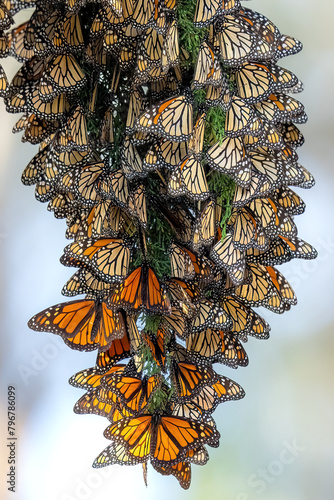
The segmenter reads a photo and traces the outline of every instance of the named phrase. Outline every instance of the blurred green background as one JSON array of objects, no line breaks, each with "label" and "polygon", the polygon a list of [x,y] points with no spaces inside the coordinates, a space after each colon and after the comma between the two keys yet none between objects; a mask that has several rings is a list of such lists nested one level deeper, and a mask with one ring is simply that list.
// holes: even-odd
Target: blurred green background
[{"label": "blurred green background", "polygon": [[[45,207],[34,200],[33,189],[20,184],[21,173],[36,149],[20,142],[20,137],[10,134],[18,116],[7,115],[1,106],[0,137],[1,162],[0,181],[1,198],[0,247],[2,268],[1,279],[1,351],[0,434],[2,438],[0,455],[2,499],[14,498],[3,479],[8,471],[6,441],[7,411],[6,399],[7,385],[15,385],[17,394],[18,468],[16,499],[25,500],[80,500],[122,498],[150,499],[235,500],[333,500],[333,451],[333,375],[334,321],[333,290],[334,261],[333,130],[333,25],[334,3],[309,0],[254,0],[243,4],[264,14],[277,24],[282,33],[292,35],[304,42],[304,51],[298,55],[281,61],[281,65],[294,71],[305,84],[305,92],[298,96],[306,106],[310,121],[302,127],[307,143],[299,150],[300,162],[314,174],[318,184],[310,191],[297,190],[307,204],[307,213],[298,218],[299,235],[319,249],[319,259],[309,262],[295,261],[283,266],[283,271],[298,295],[299,304],[282,317],[263,311],[272,328],[271,339],[262,342],[251,339],[245,347],[251,361],[247,368],[236,370],[220,366],[217,371],[239,382],[247,392],[242,401],[221,405],[214,415],[222,436],[219,449],[209,449],[211,461],[204,467],[193,466],[192,484],[187,493],[181,489],[174,478],[164,478],[149,468],[149,488],[144,487],[140,466],[129,468],[117,466],[96,471],[90,467],[93,459],[109,443],[101,436],[107,421],[97,416],[74,415],[71,408],[82,393],[68,385],[67,380],[75,371],[94,365],[95,353],[83,354],[65,348],[61,340],[54,336],[30,331],[25,324],[31,316],[45,307],[63,301],[59,291],[72,272],[59,264],[59,258],[66,243],[64,221],[55,220]],[[4,64],[11,78],[16,70],[9,60]]]}]

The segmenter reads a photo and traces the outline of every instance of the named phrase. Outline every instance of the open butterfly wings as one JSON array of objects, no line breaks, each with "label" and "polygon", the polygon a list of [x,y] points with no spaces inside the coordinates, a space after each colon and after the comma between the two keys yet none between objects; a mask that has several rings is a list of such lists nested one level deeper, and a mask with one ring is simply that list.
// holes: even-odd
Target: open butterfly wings
[{"label": "open butterfly wings", "polygon": [[[13,56],[23,64],[10,83],[0,66],[0,93],[9,112],[24,112],[13,129],[24,134],[22,139],[41,147],[22,175],[23,184],[36,186],[35,195],[58,218],[66,218],[68,238],[75,240],[65,248],[61,263],[78,269],[61,290],[67,297],[86,296],[45,309],[28,322],[32,329],[60,335],[69,347],[82,351],[98,350],[95,366],[72,377],[70,383],[87,391],[75,405],[75,412],[102,415],[111,422],[105,434],[113,442],[95,459],[94,466],[142,463],[145,479],[148,460],[160,474],[175,476],[183,488],[189,488],[192,463],[204,465],[209,458],[204,445],[218,446],[218,434],[211,416],[218,404],[245,396],[241,386],[211,369],[214,362],[235,368],[249,364],[243,344],[250,337],[268,339],[270,327],[251,307],[261,306],[281,314],[297,302],[292,288],[275,266],[296,258],[315,259],[317,250],[297,236],[296,216],[304,213],[305,203],[293,187],[310,188],[315,183],[311,174],[298,163],[297,149],[305,141],[298,127],[308,120],[302,103],[294,96],[303,89],[301,81],[279,61],[302,50],[301,42],[284,34],[266,17],[240,5],[240,0],[199,0],[190,3],[171,0],[111,0],[107,1],[65,0],[58,2],[18,1],[4,2],[0,9],[0,56]],[[13,28],[15,13],[30,5],[36,7],[29,20]]]}]

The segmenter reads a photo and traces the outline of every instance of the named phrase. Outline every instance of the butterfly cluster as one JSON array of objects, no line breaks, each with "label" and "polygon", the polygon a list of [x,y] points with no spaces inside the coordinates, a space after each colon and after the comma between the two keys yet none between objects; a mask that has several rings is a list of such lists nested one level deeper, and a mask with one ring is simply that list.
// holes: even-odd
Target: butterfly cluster
[{"label": "butterfly cluster", "polygon": [[[297,236],[295,217],[304,212],[305,203],[291,188],[311,188],[315,180],[298,161],[297,149],[304,139],[297,126],[308,120],[302,103],[294,97],[304,87],[297,77],[277,63],[283,58],[301,51],[301,42],[282,34],[270,20],[233,0],[0,0],[0,56],[14,56],[22,65],[9,85],[2,67],[0,71],[0,92],[10,113],[22,113],[13,132],[23,132],[22,140],[39,145],[39,150],[22,173],[23,184],[35,186],[35,196],[58,218],[66,218],[68,243],[60,260],[63,265],[77,268],[61,292],[72,299],[41,311],[29,321],[30,329],[58,334],[70,348],[82,351],[98,350],[95,365],[72,376],[69,383],[86,391],[73,408],[79,414],[93,413],[108,418],[105,436],[111,443],[96,457],[93,466],[142,464],[146,482],[148,462],[162,475],[174,475],[184,489],[190,486],[192,464],[204,465],[209,457],[206,446],[218,447],[220,436],[212,415],[219,403],[242,398],[245,392],[236,382],[218,373],[215,363],[235,368],[249,364],[243,344],[250,337],[268,339],[270,326],[253,308],[260,306],[281,314],[297,302],[294,292],[284,276],[274,267],[295,258],[315,259],[317,250]],[[31,6],[29,20],[15,26],[14,14]]]}]

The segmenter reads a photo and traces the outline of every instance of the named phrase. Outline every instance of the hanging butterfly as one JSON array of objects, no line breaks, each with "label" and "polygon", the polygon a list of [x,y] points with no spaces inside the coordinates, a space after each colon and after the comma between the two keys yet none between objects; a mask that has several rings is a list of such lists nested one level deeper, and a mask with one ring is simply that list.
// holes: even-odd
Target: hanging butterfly
[{"label": "hanging butterfly", "polygon": [[238,95],[248,104],[252,104],[266,99],[272,92],[277,91],[287,90],[295,85],[298,81],[297,77],[289,71],[272,64],[258,63],[250,63],[246,62],[235,73],[235,82],[237,87]]},{"label": "hanging butterfly", "polygon": [[[116,444],[125,445],[128,453],[132,457],[133,463],[141,463],[150,458],[151,462],[160,466],[171,466],[183,460],[188,450],[193,449],[202,444],[207,444],[217,446],[220,435],[214,426],[164,414],[160,415],[155,414],[153,415],[140,415],[134,418],[125,418],[107,428],[104,434],[107,439],[111,439]],[[99,457],[93,462],[98,463]]]},{"label": "hanging butterfly", "polygon": [[190,279],[195,278],[204,282],[209,281],[212,277],[214,267],[212,262],[207,258],[196,253],[174,242],[173,241],[170,248],[171,264],[171,276],[182,279]]},{"label": "hanging butterfly", "polygon": [[207,42],[203,41],[200,47],[197,61],[194,72],[194,77],[192,85],[194,89],[202,88],[210,85],[214,87],[221,87],[223,80],[223,74],[221,68],[220,63],[209,44]]},{"label": "hanging butterfly", "polygon": [[153,396],[161,384],[161,378],[156,374],[149,377],[145,376],[142,378],[127,376],[117,372],[106,374],[101,381],[102,386],[108,391],[112,392],[115,396],[119,398],[121,402],[132,415],[140,414],[146,410]]},{"label": "hanging butterfly", "polygon": [[235,10],[241,6],[238,0],[216,0],[213,2],[206,0],[197,0],[196,9],[194,19],[194,25],[199,28],[203,28],[212,23],[217,17],[221,17]]},{"label": "hanging butterfly", "polygon": [[214,370],[210,367],[200,367],[194,364],[187,362],[175,362],[173,359],[171,366],[171,378],[173,386],[175,390],[175,397],[177,402],[186,401],[194,398],[200,390],[201,387],[215,382],[218,378],[218,376]]},{"label": "hanging butterfly", "polygon": [[237,368],[239,366],[248,366],[248,358],[246,353],[236,335],[232,333],[226,333],[221,330],[206,329],[199,333],[190,335],[187,339],[186,346],[191,356],[199,366],[207,366],[213,363],[222,363],[233,368]]},{"label": "hanging butterfly", "polygon": [[244,187],[248,186],[250,182],[252,173],[252,167],[250,159],[242,139],[241,137],[237,137],[233,138],[229,137],[225,137],[222,141],[215,144],[207,151],[206,158],[210,167],[232,178],[239,186]]},{"label": "hanging butterfly", "polygon": [[165,338],[166,334],[165,329],[159,326],[157,330],[156,335],[151,332],[142,332],[142,337],[144,341],[149,348],[152,355],[157,365],[165,373],[166,355],[167,355],[165,347]]},{"label": "hanging butterfly", "polygon": [[135,129],[140,132],[153,134],[176,142],[180,142],[188,140],[191,135],[193,127],[192,120],[192,105],[186,95],[181,95],[181,96],[171,98],[161,103],[146,110],[142,115],[138,117],[135,123]]},{"label": "hanging butterfly", "polygon": [[69,384],[74,387],[84,389],[89,392],[95,389],[100,388],[101,384],[101,380],[103,376],[118,372],[123,373],[126,366],[127,365],[121,364],[114,366],[110,367],[107,371],[100,374],[96,366],[76,373],[69,379]]},{"label": "hanging butterfly", "polygon": [[270,326],[267,322],[247,305],[243,301],[243,300],[234,295],[225,294],[220,299],[220,304],[232,320],[232,327],[230,331],[243,341],[245,342],[248,340],[247,336],[249,335],[259,339],[268,339],[269,337]]},{"label": "hanging butterfly", "polygon": [[28,323],[29,328],[36,331],[44,331],[53,333],[61,336],[66,344],[73,349],[88,351],[96,349],[103,351],[107,350],[116,338],[122,338],[124,335],[124,322],[120,313],[116,313],[111,309],[107,305],[104,301],[83,299],[70,302],[67,302],[50,307],[42,311],[31,318]]},{"label": "hanging butterfly", "polygon": [[111,306],[116,308],[121,307],[131,311],[145,310],[149,312],[168,314],[170,311],[170,302],[167,295],[153,270],[144,262],[141,266],[136,268],[112,293],[110,297],[110,302]]}]

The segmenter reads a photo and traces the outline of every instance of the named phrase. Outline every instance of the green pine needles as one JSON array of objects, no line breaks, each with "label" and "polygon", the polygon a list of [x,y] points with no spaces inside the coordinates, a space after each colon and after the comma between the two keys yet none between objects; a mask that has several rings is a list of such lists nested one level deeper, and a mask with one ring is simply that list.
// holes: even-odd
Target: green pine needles
[{"label": "green pine needles", "polygon": [[197,1],[195,0],[180,0],[177,5],[178,30],[179,32],[179,42],[180,48],[185,50],[188,58],[183,61],[183,65],[188,68],[195,66],[197,61],[200,46],[203,39],[208,30],[206,29],[196,28],[193,23]]}]

